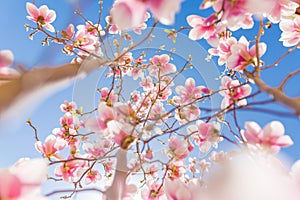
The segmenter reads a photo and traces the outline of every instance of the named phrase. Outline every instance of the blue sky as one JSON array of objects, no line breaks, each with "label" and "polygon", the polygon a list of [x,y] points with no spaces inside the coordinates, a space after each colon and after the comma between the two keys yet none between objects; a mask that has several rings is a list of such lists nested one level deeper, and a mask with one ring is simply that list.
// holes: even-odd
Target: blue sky
[{"label": "blue sky", "polygon": [[[24,23],[30,23],[26,18],[25,0],[2,0],[0,10],[0,25],[1,29],[0,46],[0,50],[4,49],[8,49],[12,50],[15,56],[15,64],[21,64],[30,69],[35,66],[55,66],[69,62],[70,58],[64,55],[57,44],[49,47],[42,47],[40,43],[42,34],[38,34],[33,41],[29,40],[28,35],[24,27]],[[73,89],[72,85],[66,89],[61,91],[53,95],[37,107],[33,112],[25,113],[25,118],[20,119],[17,126],[14,121],[4,125],[0,128],[0,167],[6,167],[12,164],[20,157],[38,157],[41,155],[35,151],[33,146],[34,142],[33,131],[25,123],[27,118],[31,118],[32,122],[38,127],[38,132],[43,139],[51,132],[53,128],[59,126],[59,118],[62,114],[59,109],[59,105],[65,100],[71,100]],[[45,4],[51,9],[56,10],[57,16],[57,20],[52,24],[60,30],[66,27],[70,22],[77,24],[84,22],[79,17],[72,14],[77,3],[83,6],[82,12],[90,19],[97,19],[97,11],[98,7],[96,1],[90,0],[87,1],[65,0],[56,1],[36,0],[38,6]],[[300,127],[299,120],[295,118],[287,118],[260,113],[248,112],[241,112],[239,119],[241,125],[246,121],[256,121],[262,126],[273,120],[279,120],[283,122],[285,126],[287,135],[289,133],[296,144],[291,147],[283,150],[283,153],[287,155],[291,161],[300,159]],[[299,68],[299,49],[285,59],[278,67],[278,69],[272,69],[262,73],[262,77],[267,83],[273,86],[278,85],[285,76],[290,72]],[[266,63],[272,63],[278,56],[287,51],[278,40],[280,36],[280,31],[277,24],[271,27],[261,39],[266,42],[268,46],[268,50],[263,59]],[[199,7],[201,1],[191,0],[187,0],[182,4],[181,13],[176,16],[177,24],[187,26],[185,19],[189,14],[200,14]],[[287,86],[287,93],[292,96],[300,96],[299,82],[300,80],[299,76],[292,79]],[[104,13],[107,13],[113,0],[104,0]],[[257,30],[252,30],[247,32],[249,40],[254,36]],[[284,109],[280,106],[272,105],[269,109],[280,110]],[[203,40],[199,43],[206,49],[210,48]],[[234,34],[238,38],[246,32],[240,31]],[[207,15],[206,11],[201,15]],[[220,72],[224,69],[220,67]],[[6,94],[0,94],[0,97]],[[24,111],[20,110],[20,113]]]}]

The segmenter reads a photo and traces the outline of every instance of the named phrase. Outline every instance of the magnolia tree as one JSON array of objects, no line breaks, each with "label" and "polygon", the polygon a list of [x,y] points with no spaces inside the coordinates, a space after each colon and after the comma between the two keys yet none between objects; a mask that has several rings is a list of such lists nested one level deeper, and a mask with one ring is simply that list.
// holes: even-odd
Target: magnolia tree
[{"label": "magnolia tree", "polygon": [[[243,125],[237,118],[241,111],[249,110],[281,116],[298,117],[300,113],[300,99],[287,96],[284,87],[300,70],[292,71],[275,87],[268,85],[261,77],[265,70],[274,70],[287,55],[297,50],[300,44],[300,15],[296,14],[300,1],[280,0],[209,0],[199,1],[199,11],[186,17],[187,26],[172,29],[176,13],[181,11],[182,0],[116,0],[107,14],[103,12],[103,2],[98,2],[99,18],[89,19],[79,10],[74,12],[84,23],[76,25],[72,23],[66,27],[55,27],[51,24],[56,20],[56,12],[45,5],[26,4],[28,22],[25,26],[31,40],[38,34],[44,36],[43,45],[60,44],[63,52],[70,57],[70,63],[54,68],[43,68],[28,70],[21,67],[17,70],[12,68],[13,54],[8,50],[0,50],[0,91],[6,95],[0,98],[0,111],[2,116],[9,116],[13,110],[22,106],[38,93],[57,90],[61,84],[69,84],[73,79],[77,84],[73,95],[59,106],[62,113],[59,124],[47,137],[42,139],[37,124],[27,121],[34,133],[36,141],[34,145],[42,158],[20,160],[10,168],[0,169],[0,199],[10,200],[39,199],[50,199],[59,196],[66,199],[82,193],[97,192],[97,199],[198,200],[226,199],[231,200],[300,199],[300,162],[295,162],[290,170],[277,157],[281,148],[293,145],[293,141],[285,132],[284,125],[279,121],[270,121],[264,125],[250,118]],[[282,33],[278,42],[289,49],[272,63],[263,62],[261,57],[268,52],[270,44],[263,42],[278,24]],[[46,180],[53,183],[67,182],[70,187],[53,190],[41,186]],[[77,79],[87,80],[86,75],[96,74],[96,85],[85,84]],[[286,106],[289,112],[276,111],[267,106],[276,103]],[[206,40],[211,47],[203,51],[197,40]],[[243,34],[238,37],[234,35],[242,30]],[[255,29],[256,35],[248,34]]]}]

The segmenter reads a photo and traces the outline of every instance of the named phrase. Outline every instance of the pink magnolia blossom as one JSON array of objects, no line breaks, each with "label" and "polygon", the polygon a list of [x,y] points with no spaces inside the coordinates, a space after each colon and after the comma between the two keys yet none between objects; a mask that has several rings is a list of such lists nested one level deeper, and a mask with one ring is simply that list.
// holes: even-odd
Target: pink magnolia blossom
[{"label": "pink magnolia blossom", "polygon": [[112,19],[112,23],[122,30],[124,30],[140,26],[143,22],[147,8],[149,8],[155,16],[159,19],[161,23],[168,25],[174,23],[175,14],[180,8],[180,4],[182,0],[172,0],[174,1],[166,0],[158,0],[154,1],[148,0],[143,1],[135,0],[116,0],[110,12]]},{"label": "pink magnolia blossom", "polygon": [[226,63],[229,57],[232,53],[231,50],[231,46],[235,44],[237,44],[237,42],[236,38],[232,37],[229,38],[225,40],[220,41],[220,42],[217,48],[213,48],[208,50],[209,53],[214,56],[219,56],[218,63],[220,65],[222,65]]},{"label": "pink magnolia blossom", "polygon": [[211,154],[210,158],[209,158],[212,162],[217,163],[222,163],[229,159],[229,157],[227,153],[228,152],[221,151],[219,152],[213,151]]},{"label": "pink magnolia blossom", "polygon": [[72,101],[73,102],[64,101],[64,104],[61,104],[60,107],[61,111],[64,112],[69,112],[73,113],[76,112],[77,107],[76,103]]},{"label": "pink magnolia blossom", "polygon": [[251,144],[258,145],[269,150],[270,150],[271,153],[275,153],[279,152],[281,147],[286,147],[290,146],[294,143],[288,135],[284,135],[284,127],[281,122],[277,121],[273,121],[269,123],[262,129],[256,122],[246,122],[245,124],[246,130],[242,132],[243,135],[247,142]]},{"label": "pink magnolia blossom", "polygon": [[101,179],[101,175],[100,175],[99,171],[95,170],[90,170],[87,174],[85,180],[85,184],[87,184],[87,185],[92,183],[96,183],[97,181]]},{"label": "pink magnolia blossom", "polygon": [[139,26],[139,25],[143,23],[145,14],[147,9],[146,5],[144,2],[135,0],[116,0],[110,12],[112,19],[112,23],[116,25],[119,29],[124,30]]},{"label": "pink magnolia blossom", "polygon": [[189,38],[193,40],[198,40],[204,38],[204,39],[208,39],[213,36],[216,32],[216,30],[215,25],[208,22],[207,19],[204,18],[200,16],[194,15],[189,15],[187,18],[187,20],[188,24],[192,27],[191,31],[189,33]]},{"label": "pink magnolia blossom", "polygon": [[[80,175],[80,169],[82,169],[85,165],[86,164],[84,161],[80,160],[72,160],[61,164],[61,165],[56,167],[54,172],[56,176],[61,178],[65,181],[68,182],[72,182],[76,177]],[[70,158],[71,160],[71,157]]]},{"label": "pink magnolia blossom", "polygon": [[0,199],[15,200],[39,200],[43,198],[40,194],[40,186],[47,176],[47,166],[46,162],[42,159],[33,159],[31,160],[24,158],[16,162],[12,167],[5,169],[0,169]]},{"label": "pink magnolia blossom", "polygon": [[189,149],[189,142],[187,140],[183,139],[179,139],[178,137],[174,136],[173,136],[169,138],[169,152],[171,156],[178,160],[181,160],[187,157],[190,152]]},{"label": "pink magnolia blossom", "polygon": [[274,0],[275,4],[272,8],[271,12],[267,16],[269,20],[273,23],[277,23],[280,22],[281,19],[283,19],[283,16],[292,16],[296,11],[296,10],[299,6],[300,5],[290,0]]},{"label": "pink magnolia blossom", "polygon": [[73,24],[69,24],[66,30],[62,30],[61,33],[61,35],[63,38],[70,39],[74,36],[75,31],[74,30],[74,26]]},{"label": "pink magnolia blossom", "polygon": [[197,119],[200,115],[200,111],[199,107],[195,104],[191,104],[186,106],[180,107],[179,108],[175,110],[175,117],[178,121],[180,124],[184,124]]},{"label": "pink magnolia blossom", "polygon": [[164,195],[164,191],[163,187],[159,187],[162,185],[161,184],[157,182],[154,182],[150,181],[152,182],[147,182],[146,186],[141,190],[141,196],[143,200],[160,200],[163,195]]},{"label": "pink magnolia blossom", "polygon": [[151,65],[150,63],[149,69],[150,75],[155,76],[159,76],[157,75],[163,76],[168,74],[175,73],[176,71],[176,66],[173,64],[169,63],[170,59],[170,56],[166,54],[161,54],[163,55],[156,55],[152,58],[150,59]]},{"label": "pink magnolia blossom", "polygon": [[300,15],[299,17],[298,15],[293,18],[285,18],[281,20],[279,26],[282,31],[281,38],[278,40],[283,42],[283,46],[288,47],[294,46],[298,44],[300,41]]},{"label": "pink magnolia blossom", "polygon": [[85,142],[82,146],[82,149],[92,157],[94,158],[98,158],[104,156],[104,155],[109,147],[111,146],[111,142],[108,140],[106,140],[102,139],[102,140],[94,142],[94,143]]},{"label": "pink magnolia blossom", "polygon": [[217,12],[221,10],[223,7],[223,11],[221,15],[221,22],[225,24],[228,28],[234,31],[238,30],[239,28],[248,29],[252,28],[254,24],[252,17],[252,13],[248,12],[247,9],[247,3],[249,0],[224,1],[224,6],[223,4],[223,0],[218,0],[211,4],[207,4],[208,6],[212,5],[214,10]]},{"label": "pink magnolia blossom", "polygon": [[[9,50],[1,50],[0,53],[0,79],[2,78],[6,79],[15,78],[20,76],[20,73],[14,69],[8,67],[11,65],[12,65],[14,58],[13,53]],[[1,79],[0,82],[2,82]]]},{"label": "pink magnolia blossom", "polygon": [[185,173],[186,172],[185,167],[183,160],[177,160],[179,161],[171,162],[168,166],[168,172],[167,174],[169,179],[174,180],[179,179],[183,177]]},{"label": "pink magnolia blossom", "polygon": [[192,78],[188,78],[185,82],[185,86],[177,86],[175,89],[176,93],[180,95],[181,96],[176,96],[174,99],[175,103],[180,104],[188,104],[198,99],[202,96],[202,92],[204,88],[203,86],[195,86],[195,80]]},{"label": "pink magnolia blossom", "polygon": [[192,133],[192,137],[197,145],[199,146],[200,151],[204,152],[208,152],[210,150],[211,146],[217,147],[218,142],[222,141],[221,140],[219,136],[220,128],[220,124],[216,123],[218,122],[212,123],[204,123],[203,121],[199,120],[196,123],[196,125],[192,125],[187,128],[187,130],[191,135]]},{"label": "pink magnolia blossom", "polygon": [[240,84],[238,80],[232,80],[230,77],[224,76],[221,81],[222,85],[220,88],[220,94],[225,97],[224,98],[221,104],[221,108],[223,109],[234,103],[240,106],[246,105],[247,104],[247,100],[243,97],[248,97],[246,96],[250,95],[252,88],[247,84],[240,86],[239,87]]},{"label": "pink magnolia blossom", "polygon": [[[228,58],[227,63],[227,67],[235,71],[241,71],[245,69],[248,65],[253,64],[251,65],[256,65],[258,61],[257,60],[257,54],[256,47],[254,44],[249,50],[249,43],[246,38],[243,35],[236,44],[232,44],[230,48],[231,54]],[[259,43],[258,45],[259,57],[263,56],[265,54],[267,47],[265,43]]]},{"label": "pink magnolia blossom", "polygon": [[53,135],[49,135],[45,140],[45,141],[43,144],[41,141],[37,141],[35,144],[35,146],[36,150],[42,153],[44,157],[49,158],[54,157],[59,158],[58,154],[57,156],[58,151],[59,151],[65,148],[67,144],[66,141],[58,137],[58,138]]},{"label": "pink magnolia blossom", "polygon": [[198,180],[194,179],[190,181],[187,184],[180,180],[179,179],[173,180],[166,179],[164,185],[167,197],[168,197],[168,200],[197,200],[202,198],[201,193],[201,188],[200,184]]},{"label": "pink magnolia blossom", "polygon": [[29,2],[26,3],[26,8],[29,15],[27,18],[28,19],[39,24],[39,25],[44,27],[51,32],[54,32],[55,30],[53,26],[51,24],[56,18],[56,14],[54,10],[49,10],[49,9],[46,5],[42,5],[42,6],[38,8],[33,4]]},{"label": "pink magnolia blossom", "polygon": [[86,33],[97,37],[100,33],[100,36],[104,36],[105,35],[105,31],[103,30],[101,25],[99,24],[94,24],[90,21],[89,21],[84,25],[79,25],[76,27],[78,30],[79,31],[84,31]]}]

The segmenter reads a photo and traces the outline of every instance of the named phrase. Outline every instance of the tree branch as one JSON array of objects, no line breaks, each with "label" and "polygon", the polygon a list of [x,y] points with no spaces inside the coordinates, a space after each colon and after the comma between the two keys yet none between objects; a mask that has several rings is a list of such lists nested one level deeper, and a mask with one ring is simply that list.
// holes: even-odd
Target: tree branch
[{"label": "tree branch", "polygon": [[264,82],[261,78],[245,70],[244,69],[244,74],[249,78],[253,80],[258,87],[260,91],[265,92],[270,95],[272,96],[275,101],[284,105],[294,110],[297,115],[300,115],[300,98],[292,98],[285,95],[283,91],[278,88],[275,88],[271,87]]}]

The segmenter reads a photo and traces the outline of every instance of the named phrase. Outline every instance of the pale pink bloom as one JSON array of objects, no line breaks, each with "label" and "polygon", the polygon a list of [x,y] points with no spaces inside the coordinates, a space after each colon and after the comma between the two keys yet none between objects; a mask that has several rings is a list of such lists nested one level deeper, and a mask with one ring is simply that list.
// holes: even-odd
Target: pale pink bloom
[{"label": "pale pink bloom", "polygon": [[203,121],[199,120],[196,123],[196,125],[192,125],[187,128],[188,133],[192,134],[192,137],[197,145],[198,145],[201,152],[208,152],[211,148],[211,146],[217,147],[218,142],[221,140],[219,136],[220,128],[220,124],[216,122],[214,123],[204,123]]},{"label": "pale pink bloom", "polygon": [[74,30],[74,26],[73,24],[69,24],[67,28],[67,29],[61,31],[61,36],[64,38],[69,39],[73,38],[75,32]]},{"label": "pale pink bloom", "polygon": [[300,16],[297,15],[293,18],[285,18],[281,20],[279,26],[282,31],[281,38],[278,40],[283,42],[283,46],[288,47],[294,46],[298,44],[300,41]]},{"label": "pale pink bloom", "polygon": [[[78,30],[75,35],[75,40],[74,47],[79,47],[85,50],[90,51],[95,51],[96,47],[97,46],[95,46],[98,40],[97,41],[97,37],[94,36],[86,33],[86,32],[82,30]],[[83,53],[83,55],[88,54],[85,52],[81,51],[79,51]]]},{"label": "pale pink bloom", "polygon": [[149,118],[148,119],[155,122],[157,125],[161,125],[163,122],[167,121],[168,117],[168,115],[166,115],[163,103],[159,102],[161,101],[156,101],[153,106],[152,106],[149,114]]},{"label": "pale pink bloom", "polygon": [[64,112],[69,112],[73,113],[76,112],[77,106],[75,102],[71,101],[72,102],[64,101],[64,104],[61,104],[60,107],[61,111]]},{"label": "pale pink bloom", "polygon": [[150,177],[157,178],[158,177],[158,173],[156,173],[160,171],[160,169],[157,165],[153,164],[151,164],[149,168],[146,169],[146,174],[152,176]]},{"label": "pale pink bloom", "polygon": [[68,113],[65,113],[63,117],[60,118],[60,122],[63,127],[67,127],[72,128],[74,123],[75,123],[73,116],[70,112],[66,112]]},{"label": "pale pink bloom", "polygon": [[197,40],[202,39],[202,38],[207,39],[211,37],[216,33],[216,29],[214,24],[210,23],[209,22],[208,20],[200,16],[194,15],[190,15],[187,17],[187,21],[188,23],[192,28],[189,33],[189,38],[193,40]]},{"label": "pale pink bloom", "polygon": [[222,163],[229,159],[229,157],[226,152],[222,151],[219,152],[213,151],[211,154],[209,159],[213,162],[216,163]]},{"label": "pale pink bloom", "polygon": [[209,167],[211,166],[211,163],[206,161],[207,160],[203,159],[198,163],[199,166],[202,171],[206,171],[207,172]]},{"label": "pale pink bloom", "polygon": [[107,106],[105,102],[100,102],[98,106],[98,116],[93,118],[88,118],[85,123],[85,127],[89,130],[108,136],[110,133],[111,135],[111,129],[109,128],[113,128],[115,125],[115,115],[114,111],[112,107]]},{"label": "pale pink bloom", "polygon": [[108,33],[111,34],[118,34],[119,32],[119,31],[118,27],[114,24],[113,25],[111,16],[107,16],[105,19],[106,22],[109,26],[110,24]]},{"label": "pale pink bloom", "polygon": [[113,24],[117,25],[118,28],[122,30],[131,29],[129,28],[137,27],[141,24],[143,23],[145,14],[147,9],[147,7],[145,3],[141,1],[135,0],[116,0],[110,12],[112,23]]},{"label": "pale pink bloom", "polygon": [[238,106],[242,106],[247,104],[247,100],[244,98],[246,97],[249,95],[250,95],[252,88],[247,84],[240,86],[238,85],[241,85],[239,81],[237,80],[233,80],[229,77],[225,76],[221,79],[222,86],[220,88],[221,91],[219,92],[224,98],[221,104],[221,108],[224,109],[228,107],[229,105],[233,104],[237,104]]},{"label": "pale pink bloom", "polygon": [[[131,66],[131,65],[133,61],[134,60],[131,52],[127,52],[128,53],[125,53],[122,57],[117,60],[119,66]],[[123,52],[126,52],[127,51],[127,49],[123,49],[122,53]],[[116,52],[115,57],[118,57],[117,53]]]},{"label": "pale pink bloom", "polygon": [[183,0],[154,0],[156,1],[151,0],[147,0],[146,3],[150,9],[153,14],[157,17],[162,24],[169,25],[173,24],[175,20],[175,13],[179,11],[180,9],[180,5]]},{"label": "pale pink bloom", "polygon": [[188,182],[187,184],[183,182],[184,181],[178,179],[174,180],[165,179],[165,180],[164,186],[168,200],[197,200],[202,199],[201,192],[201,188],[200,183],[198,180],[194,179]]},{"label": "pale pink bloom", "polygon": [[202,95],[202,89],[205,87],[201,86],[195,86],[195,80],[192,78],[188,78],[185,82],[185,86],[177,86],[175,89],[176,93],[180,95],[181,96],[176,96],[174,97],[175,103],[180,104],[188,104],[199,99]]},{"label": "pale pink bloom", "polygon": [[155,76],[163,76],[168,74],[175,73],[176,71],[176,66],[173,64],[169,63],[170,59],[170,56],[166,54],[161,54],[163,55],[156,55],[152,58],[150,59],[150,63],[151,63],[148,69],[149,69],[150,75]]},{"label": "pale pink bloom", "polygon": [[221,15],[221,22],[225,24],[230,30],[235,31],[239,29],[239,28],[248,29],[252,28],[254,24],[252,17],[252,14],[247,11],[247,0],[224,1],[224,6],[222,0],[217,0],[213,5],[214,10],[217,12],[223,7],[224,9]]},{"label": "pale pink bloom", "polygon": [[297,8],[299,7],[299,4],[296,3],[290,0],[273,0],[276,2],[274,6],[273,6],[271,11],[269,15],[267,15],[268,19],[273,23],[278,23],[283,17],[284,16],[291,16],[295,13]]},{"label": "pale pink bloom", "polygon": [[144,78],[140,81],[140,86],[142,86],[145,91],[147,91],[153,88],[153,79],[149,76],[148,76]]},{"label": "pale pink bloom", "polygon": [[167,174],[169,179],[173,180],[182,178],[185,173],[186,172],[185,167],[183,160],[177,160],[179,161],[171,162],[168,166],[168,172]]},{"label": "pale pink bloom", "polygon": [[284,135],[284,127],[281,122],[277,121],[273,121],[269,123],[262,129],[256,122],[246,122],[245,125],[246,130],[242,132],[243,135],[247,142],[251,144],[258,145],[268,150],[272,153],[277,153],[279,152],[281,147],[287,147],[293,145],[293,141],[292,140],[288,135]]},{"label": "pale pink bloom", "polygon": [[104,155],[109,147],[111,146],[111,142],[108,140],[104,140],[102,137],[102,139],[93,143],[89,143],[87,142],[82,145],[82,149],[92,157],[94,158],[98,158],[104,156]]},{"label": "pale pink bloom", "polygon": [[[61,178],[65,181],[68,182],[72,182],[79,174],[79,169],[82,169],[86,164],[84,161],[80,160],[72,160],[63,163],[59,166],[56,167],[54,172],[56,176]],[[71,156],[70,159],[72,158]]]},{"label": "pale pink bloom", "polygon": [[183,139],[179,139],[179,138],[175,136],[171,136],[168,141],[169,151],[170,155],[176,159],[177,160],[181,160],[187,157],[190,152],[188,148],[189,148],[189,144],[187,140]]},{"label": "pale pink bloom", "polygon": [[197,119],[200,115],[200,110],[196,104],[192,104],[190,105],[179,107],[179,108],[175,110],[175,118],[180,124],[184,124]]},{"label": "pale pink bloom", "polygon": [[268,154],[259,154],[251,155],[244,153],[233,157],[232,159],[224,164],[217,167],[220,169],[209,174],[211,176],[209,185],[207,189],[208,199],[237,200],[285,200],[283,199],[295,200],[299,199],[299,186],[295,185],[295,182],[289,177],[288,171],[278,159]]},{"label": "pale pink bloom", "polygon": [[135,26],[133,30],[136,34],[141,35],[143,29],[144,31],[147,27],[147,24],[146,23],[151,16],[149,12],[146,12],[145,14],[144,21],[143,23],[136,27]]},{"label": "pale pink bloom", "polygon": [[26,7],[28,14],[31,16],[27,16],[27,20],[28,19],[39,24],[39,25],[44,27],[51,32],[55,32],[55,30],[53,26],[51,24],[56,18],[56,14],[54,10],[49,10],[49,9],[46,5],[42,5],[42,6],[38,8],[33,4],[29,2],[26,3]]},{"label": "pale pink bloom", "polygon": [[232,53],[231,52],[231,46],[235,44],[237,44],[237,42],[236,38],[232,37],[229,38],[225,40],[221,40],[217,48],[213,48],[208,50],[209,53],[214,56],[219,56],[218,63],[220,65],[222,65],[226,63],[229,57]]},{"label": "pale pink bloom", "polygon": [[[256,65],[258,61],[257,60],[257,56],[256,45],[253,45],[249,50],[249,43],[246,38],[243,35],[236,44],[232,44],[230,48],[231,54],[228,58],[227,63],[227,67],[235,71],[243,71],[248,65],[253,64],[251,65]],[[259,57],[261,57],[265,54],[267,47],[265,43],[259,43],[258,45]]]},{"label": "pale pink bloom", "polygon": [[137,66],[132,66],[134,67],[130,68],[129,69],[126,74],[126,75],[134,77],[133,78],[133,80],[137,80],[138,78],[142,78],[140,79],[144,78],[144,73],[142,69],[143,68],[141,68]]},{"label": "pale pink bloom", "polygon": [[35,146],[36,150],[42,153],[44,157],[48,158],[53,157],[59,158],[58,154],[57,156],[58,151],[59,151],[65,148],[67,144],[66,141],[60,138],[58,138],[53,135],[49,135],[45,140],[45,141],[43,144],[41,141],[37,141],[35,144]]},{"label": "pale pink bloom", "polygon": [[164,191],[163,187],[159,187],[162,185],[160,183],[156,182],[147,182],[146,186],[142,188],[141,192],[141,196],[143,200],[160,200],[160,197],[163,196],[164,192]]},{"label": "pale pink bloom", "polygon": [[1,50],[0,53],[0,68],[7,67],[8,67],[13,64],[14,57],[12,52],[9,50]]},{"label": "pale pink bloom", "polygon": [[114,95],[114,90],[110,91],[111,90],[106,87],[100,89],[101,97],[100,101],[102,102],[106,102],[113,103],[117,102],[118,98],[118,97],[115,93]]},{"label": "pale pink bloom", "polygon": [[136,27],[143,23],[145,14],[148,7],[157,18],[158,18],[160,22],[166,25],[174,24],[175,13],[180,10],[180,4],[182,0],[172,0],[174,1],[166,0],[160,0],[152,1],[148,0],[144,1],[134,0],[116,0],[110,12],[112,19],[112,23],[118,26],[122,30],[124,30]]},{"label": "pale pink bloom", "polygon": [[294,179],[294,180],[298,186],[299,188],[300,182],[300,160],[297,160],[292,166],[290,172],[291,178]]},{"label": "pale pink bloom", "polygon": [[100,33],[100,36],[104,36],[105,35],[105,31],[103,30],[101,25],[99,24],[94,24],[90,21],[89,21],[84,25],[79,25],[76,27],[78,30],[79,31],[83,31],[87,33],[88,34],[98,37]]},{"label": "pale pink bloom", "polygon": [[[12,65],[14,58],[13,53],[9,50],[1,50],[0,53],[0,79],[3,78],[8,79],[12,78],[16,78],[20,76],[20,73],[14,69],[8,67],[11,65]],[[2,82],[1,79],[0,82]]]},{"label": "pale pink bloom", "polygon": [[12,167],[5,169],[0,169],[0,199],[15,200],[39,200],[43,198],[40,194],[40,185],[46,180],[47,174],[47,166],[46,162],[42,159],[33,159],[31,160],[24,158],[17,161]]},{"label": "pale pink bloom", "polygon": [[85,180],[85,184],[88,184],[86,185],[93,183],[95,183],[101,179],[101,177],[100,173],[96,170],[90,170],[87,174]]},{"label": "pale pink bloom", "polygon": [[193,157],[189,157],[188,159],[189,163],[189,169],[191,173],[199,173],[199,170],[197,168],[197,158],[195,157],[191,158]]}]

